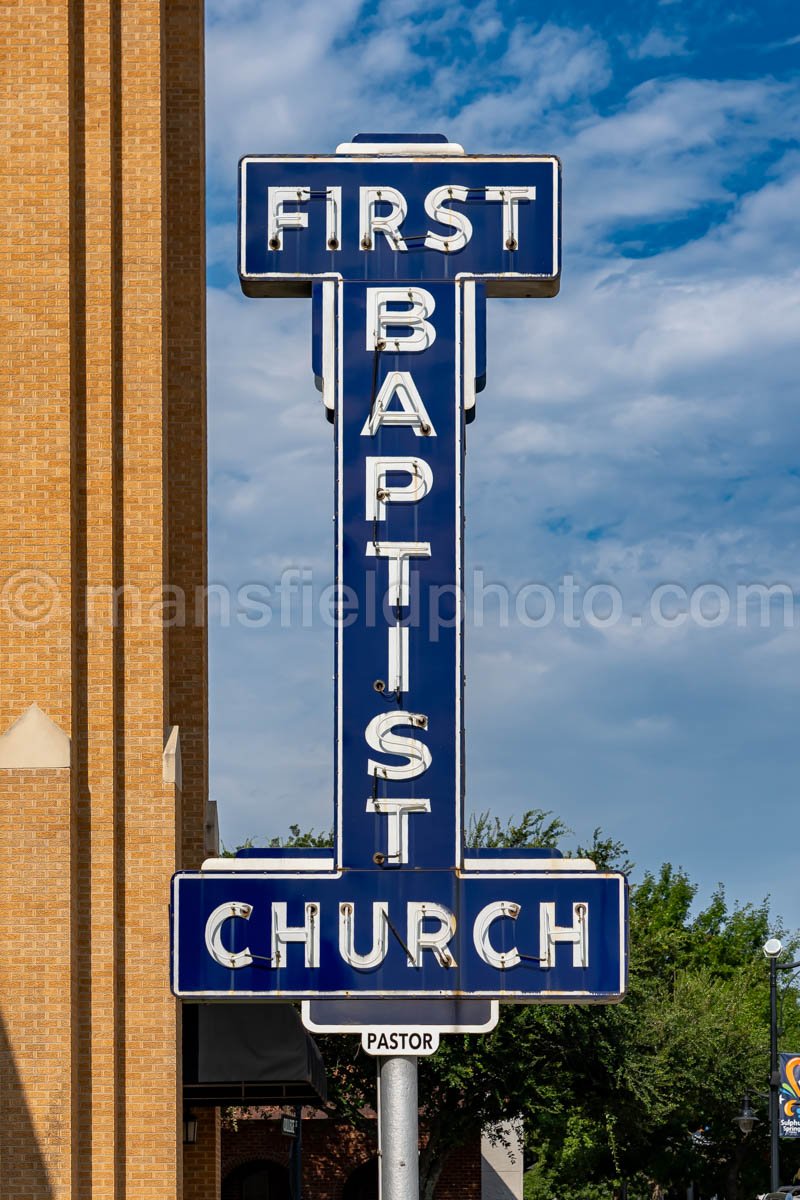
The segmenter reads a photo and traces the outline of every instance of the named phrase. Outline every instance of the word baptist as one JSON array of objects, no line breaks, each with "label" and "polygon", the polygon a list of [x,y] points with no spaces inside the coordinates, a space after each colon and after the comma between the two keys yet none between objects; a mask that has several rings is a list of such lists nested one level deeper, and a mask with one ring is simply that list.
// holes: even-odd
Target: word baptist
[{"label": "word baptist", "polygon": [[[407,541],[389,540],[381,536],[381,528],[387,520],[390,505],[421,504],[420,524],[424,533],[424,500],[436,486],[431,465],[419,455],[367,455],[364,461],[364,517],[372,536],[364,539],[364,556],[383,560],[387,563],[388,605],[396,620],[387,629],[387,677],[385,687],[400,700],[410,687],[409,624],[402,621],[403,610],[410,605],[410,581],[415,562],[431,557],[431,542],[424,540]],[[366,299],[366,350],[378,352],[389,348],[398,353],[422,353],[435,342],[434,299],[429,291],[417,286],[368,288]],[[367,758],[366,772],[374,780],[406,782],[426,773],[432,761],[431,749],[418,735],[428,729],[428,715],[399,708],[395,710],[381,710],[366,726],[365,739],[369,748],[395,761],[388,763]],[[375,439],[383,426],[406,427],[415,438],[436,438],[436,429],[411,370],[390,370],[385,377],[365,416],[361,437]],[[408,816],[431,811],[428,798],[374,797],[367,802],[367,811],[388,818],[388,859],[399,865],[408,862]],[[396,731],[405,728],[415,731],[413,736]]]}]

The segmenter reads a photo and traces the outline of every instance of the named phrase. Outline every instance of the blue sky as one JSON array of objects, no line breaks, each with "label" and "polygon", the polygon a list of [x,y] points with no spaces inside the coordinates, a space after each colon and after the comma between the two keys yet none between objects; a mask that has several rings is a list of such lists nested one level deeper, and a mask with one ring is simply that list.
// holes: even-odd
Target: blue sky
[{"label": "blue sky", "polygon": [[[500,622],[489,598],[481,628],[468,628],[468,806],[504,817],[533,806],[555,811],[585,842],[596,825],[626,843],[640,871],[668,860],[685,867],[707,895],[719,880],[742,903],[769,895],[789,925],[800,926],[796,858],[800,699],[800,441],[798,403],[800,148],[800,15],[786,3],[562,3],[299,0],[291,5],[209,0],[207,23],[209,279],[210,577],[234,593],[248,583],[274,588],[288,567],[302,571],[315,594],[330,581],[332,440],[310,372],[310,303],[244,299],[236,278],[236,162],[244,152],[328,152],[360,130],[441,131],[471,152],[556,152],[564,171],[564,274],[560,297],[539,301],[490,301],[488,342],[489,376],[470,439],[467,566],[516,596],[527,583],[550,589],[559,609],[550,623]],[[291,821],[326,829],[332,819],[332,633],[322,621],[251,620],[234,598],[231,620],[210,620],[212,786],[226,843],[283,833]],[[774,596],[763,618],[757,596],[740,599],[737,589],[781,584],[790,597]],[[581,619],[569,624],[561,612],[564,579],[573,579]],[[582,618],[586,589],[599,585],[596,620]],[[650,598],[670,584],[660,620]],[[612,596],[619,598],[620,618],[605,620]]]}]

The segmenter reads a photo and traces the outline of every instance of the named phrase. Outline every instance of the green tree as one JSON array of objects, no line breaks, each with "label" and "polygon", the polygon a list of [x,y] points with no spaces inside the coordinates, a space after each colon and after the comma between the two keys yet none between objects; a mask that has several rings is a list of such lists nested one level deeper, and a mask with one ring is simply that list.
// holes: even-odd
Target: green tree
[{"label": "green tree", "polygon": [[[265,843],[268,848],[331,848],[333,844],[333,831],[316,832],[313,828],[304,832],[298,824],[292,824],[289,828],[289,834],[282,837],[278,836],[270,839]],[[256,840],[252,835],[234,849],[229,849],[223,846],[221,853],[222,857],[234,857],[238,850],[256,848]]]},{"label": "green tree", "polygon": [[[421,1122],[428,1138],[420,1156],[421,1196],[430,1200],[449,1152],[518,1115],[524,1121],[529,1168],[525,1178],[526,1200],[547,1200],[571,1190],[583,1200],[615,1200],[625,1180],[630,1200],[684,1194],[693,1179],[704,1194],[742,1200],[765,1188],[768,1176],[766,1108],[756,1132],[745,1140],[732,1122],[745,1091],[754,1096],[767,1085],[769,1028],[768,975],[761,948],[767,937],[777,933],[793,951],[797,944],[775,925],[767,904],[730,907],[721,887],[703,910],[695,911],[697,889],[684,872],[666,864],[658,873],[646,873],[631,894],[631,957],[629,991],[624,1003],[611,1006],[502,1006],[500,1023],[490,1034],[447,1036],[435,1056],[419,1059]],[[331,1118],[363,1125],[370,1121],[375,1101],[375,1065],[354,1037],[319,1038],[329,1073]],[[467,833],[470,846],[555,848],[570,832],[553,814],[533,809],[505,825],[485,812],[472,819]],[[592,858],[600,869],[633,869],[622,844],[596,830],[591,845],[575,849],[578,856]],[[787,986],[782,1007],[783,1045],[800,1049],[800,1009],[796,987]],[[273,839],[269,845],[330,846],[330,834],[303,833],[295,824],[287,840]],[[798,1152],[784,1144],[787,1178],[797,1168]]]},{"label": "green tree", "polygon": [[[729,908],[720,888],[707,907],[693,916],[696,889],[684,873],[666,865],[657,875],[647,874],[631,896],[631,970],[628,996],[621,1005],[606,1009],[571,1009],[566,1018],[575,1047],[592,1068],[548,1124],[528,1130],[535,1166],[526,1181],[529,1200],[553,1196],[554,1180],[590,1179],[604,1198],[616,1195],[623,1180],[629,1181],[631,1199],[666,1194],[671,1187],[680,1196],[693,1179],[706,1195],[753,1196],[767,1185],[766,1122],[748,1139],[743,1139],[732,1121],[745,1091],[753,1094],[766,1087],[768,1071],[768,979],[761,947],[774,928],[767,905]],[[784,1040],[797,1046],[800,1028],[796,990],[789,987],[784,1003]]]}]

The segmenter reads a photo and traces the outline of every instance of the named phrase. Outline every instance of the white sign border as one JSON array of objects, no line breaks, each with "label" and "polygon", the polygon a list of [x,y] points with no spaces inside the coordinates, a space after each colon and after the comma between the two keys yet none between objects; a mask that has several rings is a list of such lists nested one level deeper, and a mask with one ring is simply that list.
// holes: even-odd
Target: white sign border
[{"label": "white sign border", "polygon": [[[350,999],[450,998],[461,995],[465,998],[496,1000],[508,1004],[609,1004],[622,1002],[626,994],[628,959],[628,929],[626,921],[626,876],[616,872],[575,872],[558,873],[560,879],[580,879],[587,881],[611,877],[618,885],[620,954],[618,990],[613,996],[580,990],[534,994],[518,991],[501,992],[496,989],[465,993],[444,989],[391,991],[379,990],[321,992],[317,991],[285,991],[272,993],[224,990],[195,992],[182,992],[178,988],[180,950],[179,895],[181,877],[192,878],[196,873],[177,873],[172,880],[172,992],[179,999],[198,1002],[218,999],[267,1003],[331,998]],[[489,878],[493,880],[527,878],[553,878],[550,872],[505,872],[463,871],[463,877],[473,879]],[[276,878],[310,881],[316,878],[329,880],[343,877],[341,872],[276,873]],[[269,879],[268,872],[231,872],[227,874],[231,880],[240,881],[245,878]],[[225,878],[225,873],[218,872],[216,878]]]},{"label": "white sign border", "polygon": [[[349,1024],[313,1021],[310,1011],[311,1004],[324,1001],[324,996],[312,1001],[304,999],[301,1003],[302,1024],[311,1033],[348,1033],[356,1035],[371,1032],[383,1032],[389,1030],[400,1033],[435,1032],[440,1034],[455,1033],[487,1033],[492,1031],[498,1023],[500,1000],[490,1000],[491,1009],[489,1021],[484,1023],[467,1023],[422,1025],[413,1021],[406,1023],[389,1022],[385,1023],[369,1022]],[[352,997],[354,1003],[361,1000],[360,995]]]},{"label": "white sign border", "polygon": [[[362,165],[366,163],[408,162],[421,159],[427,162],[438,160],[436,154],[392,153],[387,144],[386,152],[362,155],[346,153],[335,155],[245,155],[239,162],[240,179],[239,248],[240,279],[245,282],[306,283],[327,278],[342,277],[334,269],[306,275],[295,272],[252,272],[247,270],[247,197],[246,174],[249,163],[265,162],[298,163],[312,162],[323,164],[352,160]],[[559,203],[560,199],[559,179],[561,168],[560,158],[554,155],[484,155],[466,154],[441,154],[441,162],[452,163],[459,161],[489,163],[550,163],[553,171],[552,254],[552,272],[536,274],[510,271],[468,274],[469,278],[478,281],[517,281],[523,285],[525,281],[560,284],[562,269],[560,249]]]}]

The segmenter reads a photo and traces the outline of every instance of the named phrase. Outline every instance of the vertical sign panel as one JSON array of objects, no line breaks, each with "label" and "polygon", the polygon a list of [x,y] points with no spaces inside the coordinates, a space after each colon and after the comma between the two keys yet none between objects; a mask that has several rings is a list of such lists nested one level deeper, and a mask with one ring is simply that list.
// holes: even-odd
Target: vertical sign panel
[{"label": "vertical sign panel", "polygon": [[458,366],[456,290],[452,285],[345,285],[344,289],[342,382],[337,423],[338,559],[337,578],[342,587],[337,654],[338,677],[339,839],[342,866],[430,868],[456,862],[461,842],[461,784],[460,733],[462,702],[461,633],[461,537],[462,409]]}]

